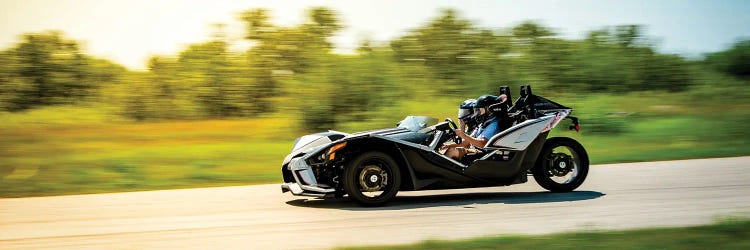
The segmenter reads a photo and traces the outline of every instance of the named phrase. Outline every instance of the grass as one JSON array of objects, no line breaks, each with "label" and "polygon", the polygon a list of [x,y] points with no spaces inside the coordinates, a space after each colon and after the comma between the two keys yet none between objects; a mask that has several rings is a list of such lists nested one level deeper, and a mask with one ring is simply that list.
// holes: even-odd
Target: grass
[{"label": "grass", "polygon": [[524,236],[516,235],[487,237],[456,241],[440,241],[432,240],[410,245],[386,246],[353,247],[339,248],[342,249],[429,249],[433,250],[446,249],[547,249],[551,250],[564,249],[677,249],[750,249],[750,220],[727,220],[712,225],[678,228],[656,228],[619,231],[579,232],[532,236]]},{"label": "grass", "polygon": [[82,125],[52,124],[43,124],[20,126],[5,124],[0,133],[2,151],[0,151],[0,196],[9,197],[126,191],[173,188],[268,183],[279,181],[278,166],[293,142],[289,139],[278,139],[287,122],[276,119],[257,119],[259,120],[181,121],[151,123]]},{"label": "grass", "polygon": [[[578,133],[559,130],[554,131],[553,136],[568,136],[581,141],[589,153],[592,163],[636,162],[636,161],[682,159],[735,156],[750,154],[750,146],[746,142],[748,138],[748,133],[742,129],[746,118],[742,117],[737,118],[727,117],[722,118],[709,115],[700,116],[694,115],[677,115],[671,116],[655,117],[633,121],[626,133],[615,135],[589,135],[584,132]],[[584,123],[583,130],[587,129]]]},{"label": "grass", "polygon": [[[295,138],[302,135],[295,118],[276,114],[263,118],[239,120],[168,121],[139,123],[121,119],[95,107],[67,107],[63,106],[36,110],[24,113],[0,113],[0,197],[16,197],[214,186],[277,183],[281,181],[279,170],[281,161],[289,151]],[[583,144],[589,153],[591,164],[748,155],[750,134],[746,128],[750,121],[750,105],[742,99],[729,103],[709,103],[698,106],[691,105],[690,98],[662,93],[637,93],[619,96],[606,96],[602,95],[549,97],[554,100],[573,106],[583,128],[581,132],[568,131],[562,123],[551,135],[574,137]],[[459,101],[445,98],[435,98],[428,103],[408,101],[387,109],[369,111],[370,119],[339,124],[335,130],[351,132],[392,126],[405,115],[425,115],[435,117],[453,117]]]}]

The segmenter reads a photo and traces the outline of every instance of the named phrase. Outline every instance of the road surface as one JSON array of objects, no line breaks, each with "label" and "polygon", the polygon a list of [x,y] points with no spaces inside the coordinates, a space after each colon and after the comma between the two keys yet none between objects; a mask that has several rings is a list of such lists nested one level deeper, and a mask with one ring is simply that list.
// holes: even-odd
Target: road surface
[{"label": "road surface", "polygon": [[750,157],[600,165],[592,166],[587,180],[576,192],[557,194],[545,192],[531,178],[528,183],[517,186],[438,191],[402,192],[390,206],[379,208],[362,208],[347,200],[325,200],[307,199],[280,193],[279,185],[263,185],[48,197],[0,199],[0,249],[11,249],[317,249],[349,245],[400,244],[429,239],[452,239],[501,234],[538,234],[576,230],[620,229],[659,226],[676,226],[706,224],[725,216],[747,216],[750,211]]}]

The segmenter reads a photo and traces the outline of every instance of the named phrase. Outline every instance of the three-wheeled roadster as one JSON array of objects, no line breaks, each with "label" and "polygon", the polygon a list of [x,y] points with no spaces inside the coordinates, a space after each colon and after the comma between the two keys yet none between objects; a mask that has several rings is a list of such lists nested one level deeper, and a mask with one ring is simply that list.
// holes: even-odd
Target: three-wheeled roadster
[{"label": "three-wheeled roadster", "polygon": [[431,125],[436,120],[425,117],[410,116],[399,122],[396,128],[369,131],[350,134],[334,131],[325,132],[302,136],[295,141],[292,151],[283,161],[281,169],[284,182],[281,186],[282,191],[297,195],[321,197],[342,197],[346,195],[361,205],[370,206],[382,205],[395,197],[398,191],[446,189],[510,185],[525,183],[529,172],[542,187],[553,192],[566,192],[574,190],[582,184],[587,176],[589,165],[588,155],[582,145],[573,139],[565,137],[547,138],[549,131],[555,127],[565,118],[572,120],[570,129],[579,130],[578,119],[570,116],[572,109],[532,93],[529,85],[521,87],[519,98],[511,104],[510,92],[507,86],[500,87],[500,92],[508,97],[506,102],[491,106],[492,113],[500,119],[501,132],[490,138],[479,156],[459,161],[447,157],[438,150],[443,144],[457,143],[460,138],[455,135],[456,124],[450,119]]}]

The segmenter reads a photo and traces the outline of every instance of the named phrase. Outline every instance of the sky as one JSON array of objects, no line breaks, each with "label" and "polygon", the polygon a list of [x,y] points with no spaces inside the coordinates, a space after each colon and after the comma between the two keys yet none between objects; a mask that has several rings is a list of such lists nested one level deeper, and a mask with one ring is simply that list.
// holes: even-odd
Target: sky
[{"label": "sky", "polygon": [[583,38],[588,31],[612,25],[637,24],[646,26],[646,33],[662,52],[694,56],[726,49],[739,39],[750,37],[750,0],[525,0],[463,1],[441,0],[330,0],[269,0],[265,1],[247,0],[0,0],[0,50],[7,49],[20,41],[20,36],[25,33],[59,30],[68,38],[81,42],[85,52],[93,56],[106,58],[136,70],[144,70],[148,57],[156,55],[175,55],[191,44],[209,40],[215,32],[215,24],[224,24],[226,34],[237,50],[245,50],[249,44],[243,40],[244,24],[237,18],[242,11],[255,8],[269,8],[274,24],[285,26],[295,25],[305,21],[305,11],[312,6],[326,6],[338,12],[344,29],[331,39],[339,53],[350,53],[364,37],[377,41],[388,41],[424,24],[437,15],[442,8],[456,8],[462,17],[470,20],[479,27],[495,29],[509,28],[525,20],[536,20],[566,38]]}]

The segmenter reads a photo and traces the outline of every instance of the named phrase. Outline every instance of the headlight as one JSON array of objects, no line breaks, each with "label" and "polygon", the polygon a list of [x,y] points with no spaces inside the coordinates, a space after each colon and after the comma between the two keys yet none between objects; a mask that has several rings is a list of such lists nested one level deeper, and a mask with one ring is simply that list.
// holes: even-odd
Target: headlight
[{"label": "headlight", "polygon": [[335,153],[341,149],[343,149],[347,144],[347,142],[346,141],[337,144],[333,146],[328,150],[326,154],[328,160],[332,160],[335,159]]}]

